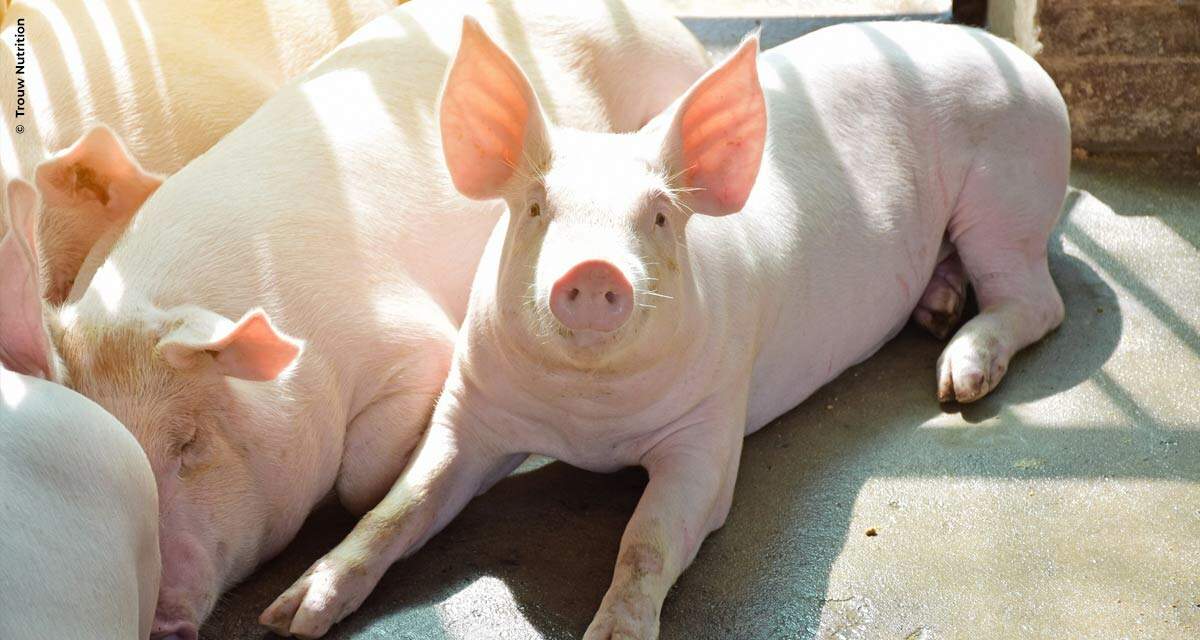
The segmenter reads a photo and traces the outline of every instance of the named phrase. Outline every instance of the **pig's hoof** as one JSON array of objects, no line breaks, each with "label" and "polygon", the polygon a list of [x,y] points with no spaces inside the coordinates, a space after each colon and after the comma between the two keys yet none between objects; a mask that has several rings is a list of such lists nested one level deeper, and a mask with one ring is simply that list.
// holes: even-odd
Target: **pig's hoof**
[{"label": "pig's hoof", "polygon": [[967,283],[964,277],[938,272],[933,275],[912,315],[912,320],[939,339],[944,340],[948,338],[961,322],[965,304]]},{"label": "pig's hoof", "polygon": [[357,609],[371,592],[378,581],[378,577],[372,577],[363,566],[327,557],[320,560],[261,614],[259,622],[277,635],[307,639],[322,637],[336,623]]},{"label": "pig's hoof", "polygon": [[659,608],[653,599],[638,590],[630,588],[617,592],[613,589],[607,594],[599,611],[584,636],[584,640],[654,640],[658,638]]},{"label": "pig's hoof", "polygon": [[953,402],[968,403],[980,399],[997,386],[1006,371],[1007,362],[1000,354],[1000,340],[991,336],[978,336],[968,333],[960,332],[944,350],[938,362],[938,382],[937,393],[939,402]]}]

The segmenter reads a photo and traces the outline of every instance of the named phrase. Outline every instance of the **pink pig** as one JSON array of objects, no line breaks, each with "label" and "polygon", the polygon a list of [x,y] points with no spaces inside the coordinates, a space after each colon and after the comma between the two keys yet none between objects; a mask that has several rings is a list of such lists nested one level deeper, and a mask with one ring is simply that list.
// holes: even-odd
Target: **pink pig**
[{"label": "pink pig", "polygon": [[1013,354],[1059,325],[1065,311],[1047,268],[1047,242],[1064,198],[1069,165],[1068,121],[1063,100],[1048,76],[1018,48],[977,30],[919,23],[885,23],[832,27],[758,56],[753,38],[696,83],[671,108],[634,135],[599,134],[551,126],[521,70],[491,43],[464,42],[445,84],[439,114],[446,159],[456,188],[472,199],[504,198],[508,212],[494,231],[478,271],[451,370],[425,438],[395,488],[346,541],[310,572],[307,606],[334,615],[360,602],[390,564],[421,546],[478,494],[509,472],[529,453],[544,454],[596,472],[643,465],[650,481],[623,536],[614,577],[585,638],[655,638],[665,595],[709,533],[722,525],[730,507],[743,439],[888,342],[912,315],[956,314],[963,273],[977,289],[981,313],[956,332],[938,364],[938,396],[970,402],[997,386]]}]

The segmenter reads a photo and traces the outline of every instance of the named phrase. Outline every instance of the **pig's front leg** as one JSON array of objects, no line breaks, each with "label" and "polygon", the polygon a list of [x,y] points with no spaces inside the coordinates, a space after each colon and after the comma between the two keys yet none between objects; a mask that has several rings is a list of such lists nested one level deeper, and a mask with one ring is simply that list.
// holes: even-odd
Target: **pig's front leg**
[{"label": "pig's front leg", "polygon": [[678,577],[694,558],[704,538],[723,524],[731,503],[744,431],[743,411],[739,417],[680,430],[656,446],[642,461],[649,474],[649,483],[623,535],[611,585],[585,635],[585,640],[633,639],[650,640],[658,637],[660,611],[667,593]]},{"label": "pig's front leg", "polygon": [[454,427],[440,406],[428,432],[404,472],[380,503],[363,517],[346,539],[312,566],[296,583],[272,603],[260,617],[260,622],[279,635],[313,639],[324,635],[331,626],[357,609],[393,563],[416,550],[460,512],[472,497],[485,490],[516,467],[524,457],[503,450],[502,446],[463,428]]}]

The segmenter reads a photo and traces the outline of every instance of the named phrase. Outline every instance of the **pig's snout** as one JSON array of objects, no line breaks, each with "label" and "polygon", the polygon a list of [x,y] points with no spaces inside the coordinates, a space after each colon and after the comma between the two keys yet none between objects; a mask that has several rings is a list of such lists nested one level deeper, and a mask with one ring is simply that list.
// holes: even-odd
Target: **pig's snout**
[{"label": "pig's snout", "polygon": [[175,620],[176,621],[167,621],[156,618],[151,631],[150,640],[198,640],[198,630],[194,623]]},{"label": "pig's snout", "polygon": [[610,332],[620,328],[630,316],[633,304],[633,289],[627,277],[614,265],[604,260],[589,260],[576,265],[554,283],[550,296],[550,310],[563,325],[572,330],[590,330]]}]

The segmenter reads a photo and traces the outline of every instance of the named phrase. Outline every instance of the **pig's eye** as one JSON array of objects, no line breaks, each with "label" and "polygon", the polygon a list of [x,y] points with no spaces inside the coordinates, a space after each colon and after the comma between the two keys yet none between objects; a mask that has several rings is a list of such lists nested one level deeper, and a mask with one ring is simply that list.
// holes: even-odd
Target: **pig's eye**
[{"label": "pig's eye", "polygon": [[656,226],[661,227],[665,226],[666,218],[664,214],[660,212],[656,214],[655,223]]},{"label": "pig's eye", "polygon": [[539,204],[535,202],[530,205],[529,209],[529,213],[530,217],[538,217],[540,214],[540,208]]},{"label": "pig's eye", "polygon": [[186,459],[195,455],[198,448],[197,446],[197,442],[199,434],[199,430],[193,430],[187,437],[180,442],[178,450],[180,456]]}]

